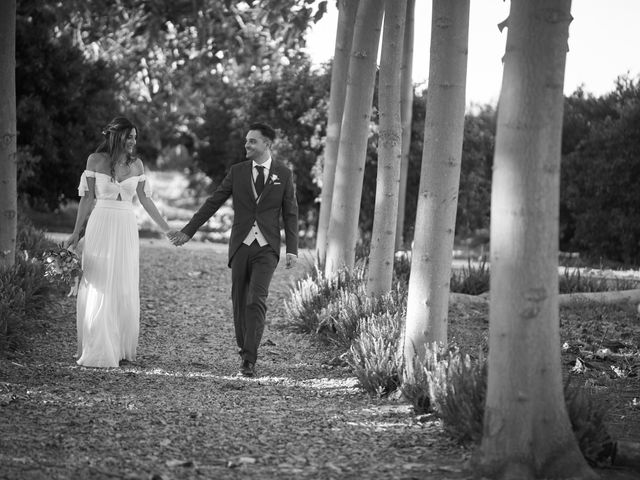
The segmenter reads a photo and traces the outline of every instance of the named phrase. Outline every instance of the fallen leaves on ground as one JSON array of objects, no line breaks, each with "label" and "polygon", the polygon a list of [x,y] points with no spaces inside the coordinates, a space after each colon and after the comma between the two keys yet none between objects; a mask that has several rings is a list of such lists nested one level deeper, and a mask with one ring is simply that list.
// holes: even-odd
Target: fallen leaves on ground
[{"label": "fallen leaves on ground", "polygon": [[470,478],[463,468],[470,452],[447,439],[436,419],[418,420],[407,404],[395,400],[370,398],[357,387],[357,382],[345,366],[331,361],[342,353],[315,342],[311,336],[295,333],[284,324],[284,301],[296,275],[303,275],[302,265],[292,271],[279,267],[272,285],[266,329],[257,365],[259,377],[251,379],[236,376],[240,362],[234,340],[230,295],[230,277],[224,245],[198,245],[177,249],[159,241],[144,241],[141,251],[141,331],[137,361],[110,370],[76,366],[75,298],[63,299],[63,313],[28,338],[28,349],[0,361],[0,425],[2,478],[12,479],[214,479],[411,479],[415,478],[450,479]]}]

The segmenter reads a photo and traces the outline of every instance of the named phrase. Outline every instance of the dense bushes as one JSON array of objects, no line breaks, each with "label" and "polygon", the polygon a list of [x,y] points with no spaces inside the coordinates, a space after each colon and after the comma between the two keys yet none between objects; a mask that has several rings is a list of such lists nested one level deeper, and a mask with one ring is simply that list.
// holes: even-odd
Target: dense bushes
[{"label": "dense bushes", "polygon": [[18,222],[17,247],[15,264],[12,268],[0,269],[0,350],[4,351],[11,350],[20,345],[24,331],[50,300],[55,292],[59,292],[58,286],[50,282],[45,276],[45,267],[41,260],[42,253],[55,245],[45,238],[43,233],[35,228],[26,220],[20,216]]},{"label": "dense bushes", "polygon": [[58,7],[48,6],[36,1],[20,1],[17,6],[16,31],[16,99],[18,138],[18,191],[22,200],[29,200],[30,204],[50,211],[56,209],[64,199],[76,198],[79,177],[88,156],[98,145],[101,128],[119,111],[116,99],[116,70],[102,61],[92,61],[76,46],[72,35],[62,34],[58,28]]},{"label": "dense bushes", "polygon": [[[629,264],[640,264],[640,217],[637,206],[640,202],[640,193],[635,184],[640,173],[640,82],[620,79],[616,91],[599,99],[591,99],[591,108],[599,107],[603,112],[588,124],[588,132],[563,159],[561,196],[562,200],[561,220],[562,230],[561,242],[565,249],[579,251],[596,260],[604,259]],[[586,103],[589,99],[582,99]]]},{"label": "dense bushes", "polygon": [[[374,396],[385,396],[398,391],[411,403],[416,414],[434,414],[441,419],[444,429],[454,438],[462,443],[477,442],[482,438],[485,400],[487,388],[487,363],[483,347],[472,355],[455,345],[444,348],[434,345],[428,348],[424,363],[415,363],[410,370],[404,365],[402,337],[406,315],[406,286],[408,258],[401,255],[396,258],[394,288],[389,294],[374,298],[366,298],[364,287],[366,276],[366,264],[361,262],[353,270],[343,269],[334,279],[328,279],[318,268],[295,286],[286,305],[289,321],[303,331],[313,333],[340,346],[345,352],[343,356],[364,390]],[[594,465],[612,459],[613,445],[604,425],[605,407],[582,389],[566,386],[565,398],[574,433],[586,459]],[[454,275],[455,284],[459,289],[482,290],[478,285],[488,282],[488,269],[484,264],[480,268],[470,267]],[[576,282],[575,278],[568,275],[568,283]]]}]

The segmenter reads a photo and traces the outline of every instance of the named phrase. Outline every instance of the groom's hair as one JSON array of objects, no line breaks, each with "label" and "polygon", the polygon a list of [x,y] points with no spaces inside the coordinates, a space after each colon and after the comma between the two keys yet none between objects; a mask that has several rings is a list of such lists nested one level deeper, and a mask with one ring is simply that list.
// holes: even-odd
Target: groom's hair
[{"label": "groom's hair", "polygon": [[257,122],[259,123],[254,123],[249,126],[249,130],[255,130],[260,131],[262,135],[268,139],[273,142],[276,137],[276,132],[269,124],[263,123]]}]

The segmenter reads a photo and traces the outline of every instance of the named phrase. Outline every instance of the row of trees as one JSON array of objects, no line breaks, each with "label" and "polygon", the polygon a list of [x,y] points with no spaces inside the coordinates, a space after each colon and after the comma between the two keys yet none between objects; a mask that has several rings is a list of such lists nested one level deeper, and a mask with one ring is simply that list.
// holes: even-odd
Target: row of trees
[{"label": "row of trees", "polygon": [[[177,63],[160,77],[169,93],[147,96],[147,85],[158,81],[138,82],[140,65],[148,64],[167,48],[188,51],[194,41],[190,35],[175,34],[173,42],[153,43],[138,23],[162,12],[146,12],[141,18],[124,20],[116,35],[124,56],[113,46],[98,5],[89,13],[72,2],[55,9],[30,0],[19,1],[16,21],[16,91],[18,143],[18,195],[36,209],[55,210],[60,204],[76,198],[77,173],[98,141],[102,124],[117,111],[133,116],[141,131],[138,150],[147,164],[158,161],[157,167],[204,171],[215,187],[230,165],[243,159],[243,131],[251,120],[260,117],[282,130],[277,155],[288,160],[295,171],[303,229],[311,239],[318,224],[320,237],[325,233],[329,210],[317,208],[331,202],[333,160],[337,147],[335,111],[331,111],[330,90],[334,96],[346,93],[346,78],[331,75],[331,68],[312,69],[308,58],[291,48],[277,61],[264,63],[269,67],[243,76],[227,65],[201,86],[180,80],[185,74]],[[640,201],[631,176],[620,175],[612,162],[632,165],[637,161],[638,139],[632,124],[640,109],[638,82],[622,77],[612,92],[597,99],[578,90],[565,100],[560,229],[561,249],[580,252],[589,257],[638,264],[640,234],[634,206]],[[457,238],[468,238],[489,228],[491,175],[497,112],[489,105],[466,114],[455,232]],[[407,173],[419,171],[423,153],[427,91],[417,91],[413,97],[410,67],[413,52],[408,49],[402,57],[403,85],[402,105],[403,139],[395,248],[407,247],[413,241],[420,175]],[[380,133],[378,127],[381,110],[377,78],[373,98],[374,110],[369,124],[357,237],[368,242],[373,228]],[[347,71],[342,63],[349,60],[350,36],[336,43],[335,71]],[[203,61],[196,55],[187,68],[196,69],[213,67],[206,53]],[[216,28],[216,42],[233,48],[233,41],[223,37],[224,31]],[[255,58],[247,53],[228,55],[251,63]],[[167,19],[164,30],[182,31],[185,27],[170,27]],[[194,194],[203,190],[194,175]],[[615,210],[614,217],[599,212]],[[592,228],[605,223],[609,228]],[[121,20],[125,13],[116,9]]]},{"label": "row of trees", "polygon": [[[571,0],[511,1],[503,81],[498,115],[491,192],[491,290],[489,372],[483,436],[479,466],[491,478],[597,478],[580,453],[564,405],[560,359],[557,262],[559,247],[560,168],[563,112],[563,84]],[[328,277],[354,265],[361,195],[381,24],[384,16],[379,95],[379,126],[377,186],[367,287],[369,294],[390,291],[394,249],[388,246],[395,239],[402,144],[401,121],[402,69],[398,67],[398,55],[388,56],[388,51],[403,51],[404,28],[413,28],[406,11],[414,9],[411,1],[360,0],[339,2],[336,58],[351,35],[349,62],[335,61],[333,76],[347,80],[345,94],[332,92],[330,111],[339,113],[329,121],[339,139],[334,169],[325,167],[324,189],[328,189],[333,175],[332,192],[324,192],[321,208],[329,210],[327,226],[320,223],[318,253]],[[424,363],[427,348],[434,343],[446,344],[450,270],[461,167],[470,0],[432,0],[430,68],[419,193],[411,261],[404,342],[406,373],[410,380],[412,365]]]},{"label": "row of trees", "polygon": [[[367,287],[374,294],[389,290],[394,248],[415,224],[411,274],[404,350],[410,366],[431,342],[447,342],[446,311],[451,251],[455,230],[468,232],[488,226],[490,195],[492,199],[492,293],[491,340],[487,433],[483,449],[488,469],[518,469],[525,458],[531,473],[561,476],[568,472],[550,460],[561,457],[569,467],[589,475],[577,457],[563,413],[560,389],[555,265],[560,235],[557,219],[562,121],[562,78],[569,13],[569,0],[512,1],[500,113],[488,108],[464,118],[469,0],[434,0],[428,93],[413,98],[411,70],[414,1],[364,0],[340,1],[335,58],[331,72],[313,72],[297,50],[307,23],[322,13],[324,3],[298,0],[258,2],[166,1],[119,0],[107,7],[101,2],[63,2],[62,8],[44,7],[34,0],[21,0],[17,7],[9,1],[2,31],[2,101],[16,104],[11,82],[13,46],[25,54],[18,55],[18,145],[22,193],[52,208],[74,195],[77,177],[103,123],[120,107],[143,127],[142,155],[149,159],[176,145],[186,145],[199,165],[214,180],[242,156],[242,137],[247,124],[259,115],[285,133],[277,147],[282,158],[290,158],[297,176],[301,211],[311,213],[322,186],[317,245],[329,275],[354,262],[356,246],[365,230],[371,232],[371,265]],[[593,195],[593,179],[578,162],[591,153],[602,177],[616,172],[600,155],[613,155],[619,164],[637,153],[637,147],[621,149],[638,116],[637,84],[623,82],[605,103],[578,94],[568,99],[562,152],[574,175],[583,179],[584,188],[565,189],[563,234],[567,242],[581,241],[585,229],[576,213],[596,214],[578,205],[580,196]],[[1,176],[3,213],[0,246],[5,265],[13,258],[15,205],[16,115],[3,107]],[[550,437],[557,452],[567,445],[565,456],[555,457],[548,447]],[[325,136],[322,169],[314,169]],[[545,419],[558,430],[538,428],[539,418]],[[382,33],[380,71],[375,63]],[[621,183],[613,183],[602,190],[618,189]],[[631,251],[634,241],[622,236]],[[553,390],[547,398],[536,393]]]}]

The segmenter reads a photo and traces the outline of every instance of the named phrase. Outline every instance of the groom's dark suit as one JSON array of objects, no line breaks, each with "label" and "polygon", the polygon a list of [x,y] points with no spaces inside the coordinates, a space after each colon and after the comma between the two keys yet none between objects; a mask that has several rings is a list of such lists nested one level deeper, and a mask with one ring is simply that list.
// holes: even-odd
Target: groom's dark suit
[{"label": "groom's dark suit", "polygon": [[[298,219],[298,209],[292,173],[284,164],[273,160],[261,196],[257,196],[253,180],[252,161],[248,160],[232,166],[222,183],[195,214],[181,231],[190,237],[222,206],[229,197],[233,197],[234,220],[229,243],[229,256],[228,263],[232,270],[232,296],[236,337],[242,358],[254,364],[257,358],[257,352],[265,325],[266,301],[270,282],[280,257],[280,217],[282,216],[285,235],[286,253],[297,255]],[[268,244],[260,247],[256,241],[248,245],[243,243],[252,230],[255,222]]]}]

